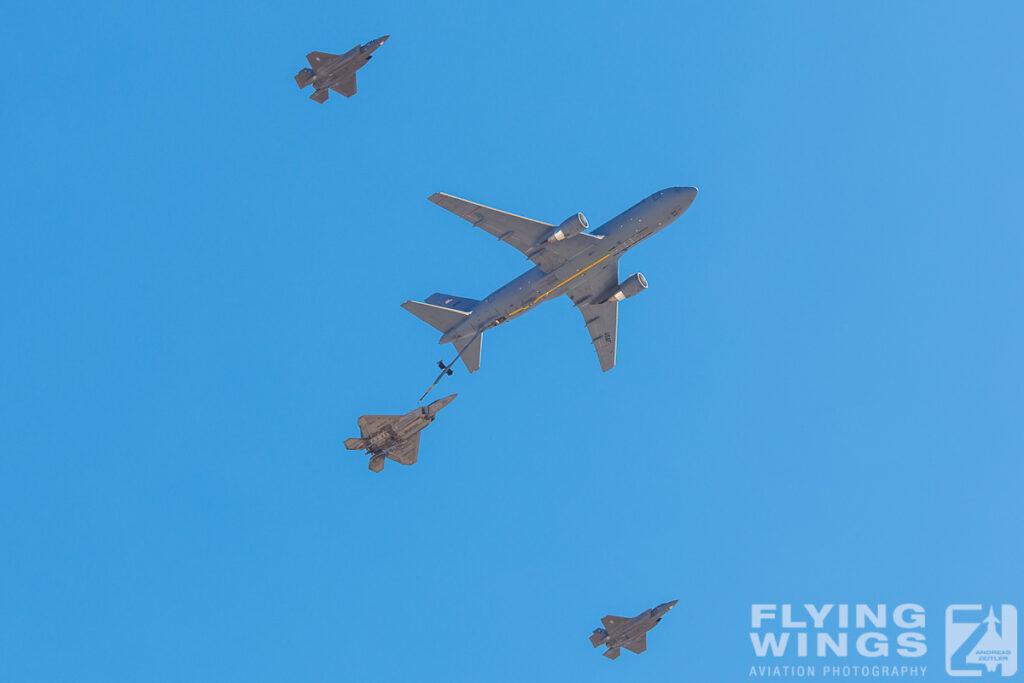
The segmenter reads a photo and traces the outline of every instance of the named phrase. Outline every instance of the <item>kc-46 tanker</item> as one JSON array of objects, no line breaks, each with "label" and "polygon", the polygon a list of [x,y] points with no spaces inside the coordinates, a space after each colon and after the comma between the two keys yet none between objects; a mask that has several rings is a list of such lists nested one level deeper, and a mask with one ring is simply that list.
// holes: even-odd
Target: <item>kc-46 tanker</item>
[{"label": "kc-46 tanker", "polygon": [[627,250],[661,230],[681,216],[690,206],[698,193],[695,187],[672,187],[657,192],[591,232],[585,232],[590,226],[582,213],[576,213],[557,226],[505,212],[442,193],[431,195],[431,201],[516,248],[535,264],[533,268],[481,300],[438,293],[433,294],[423,302],[405,301],[403,307],[442,333],[439,343],[452,343],[470,372],[474,372],[480,367],[483,332],[525,313],[541,303],[566,294],[582,314],[603,371],[610,370],[616,362],[617,315],[619,302],[648,288],[643,274],[636,273],[619,282],[618,260]]}]

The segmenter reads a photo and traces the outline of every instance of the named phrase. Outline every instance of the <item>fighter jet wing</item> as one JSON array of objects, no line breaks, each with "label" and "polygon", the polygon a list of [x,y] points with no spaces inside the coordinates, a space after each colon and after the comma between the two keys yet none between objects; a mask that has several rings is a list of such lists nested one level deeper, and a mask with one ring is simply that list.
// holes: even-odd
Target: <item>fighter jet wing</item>
[{"label": "fighter jet wing", "polygon": [[350,97],[356,94],[356,76],[355,73],[337,83],[331,85],[330,89],[346,97]]},{"label": "fighter jet wing", "polygon": [[618,259],[610,259],[605,263],[600,264],[576,280],[566,293],[582,313],[603,372],[614,368],[616,361],[617,333],[617,315],[618,301],[602,302],[604,297],[611,293],[618,283]]},{"label": "fighter jet wing", "polygon": [[363,438],[373,435],[400,417],[399,415],[364,415],[359,417],[357,422]]},{"label": "fighter jet wing", "polygon": [[646,649],[646,633],[644,633],[620,646],[623,647],[637,654],[643,653]]},{"label": "fighter jet wing", "polygon": [[552,231],[554,225],[502,211],[443,193],[434,193],[429,200],[480,228],[523,253],[546,272],[551,272],[581,251],[593,240],[600,239],[598,235],[579,234],[571,238],[539,247],[538,243]]},{"label": "fighter jet wing", "polygon": [[420,433],[418,432],[412,436],[388,451],[388,456],[392,459],[404,465],[411,465],[417,462]]},{"label": "fighter jet wing", "polygon": [[316,71],[316,69],[330,63],[339,57],[339,55],[314,51],[307,54],[307,59],[311,67]]},{"label": "fighter jet wing", "polygon": [[601,619],[602,624],[607,632],[611,634],[615,631],[619,630],[628,623],[632,619],[624,617],[609,615]]}]

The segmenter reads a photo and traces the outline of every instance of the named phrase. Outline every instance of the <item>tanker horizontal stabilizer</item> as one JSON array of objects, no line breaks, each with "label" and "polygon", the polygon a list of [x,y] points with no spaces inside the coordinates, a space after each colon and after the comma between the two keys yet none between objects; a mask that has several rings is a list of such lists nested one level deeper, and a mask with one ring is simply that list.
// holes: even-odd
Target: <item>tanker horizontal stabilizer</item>
[{"label": "tanker horizontal stabilizer", "polygon": [[447,332],[455,327],[465,319],[469,314],[468,312],[435,304],[413,301],[407,301],[402,304],[402,307],[442,333]]}]

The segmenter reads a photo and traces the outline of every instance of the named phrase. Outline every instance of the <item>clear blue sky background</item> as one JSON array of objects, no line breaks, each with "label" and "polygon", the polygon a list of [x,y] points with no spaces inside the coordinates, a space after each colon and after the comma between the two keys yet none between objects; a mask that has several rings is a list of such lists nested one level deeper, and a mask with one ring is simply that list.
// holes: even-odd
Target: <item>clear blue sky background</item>
[{"label": "clear blue sky background", "polygon": [[[512,681],[733,680],[747,677],[751,602],[920,602],[928,608],[930,677],[941,677],[941,611],[952,601],[1022,602],[1024,263],[1023,11],[1019,3],[589,3],[213,3],[23,3],[6,8],[0,34],[4,73],[0,97],[0,679],[14,681]],[[360,414],[409,411],[451,350],[398,304],[439,291],[481,298],[528,267],[520,254],[425,201],[440,190],[550,222],[583,210],[595,227],[658,188],[695,184],[701,195],[682,219],[623,258],[623,274],[642,270],[652,287],[620,308],[619,367],[602,375],[578,313],[563,298],[487,335],[481,372],[458,371],[434,392],[460,396],[424,435],[419,465],[370,474],[365,457],[342,449]],[[291,80],[309,50],[339,52],[388,32],[393,37],[359,76],[359,95],[317,106]],[[607,662],[586,640],[603,614],[629,614],[676,597],[681,604],[651,635],[648,653]]]}]

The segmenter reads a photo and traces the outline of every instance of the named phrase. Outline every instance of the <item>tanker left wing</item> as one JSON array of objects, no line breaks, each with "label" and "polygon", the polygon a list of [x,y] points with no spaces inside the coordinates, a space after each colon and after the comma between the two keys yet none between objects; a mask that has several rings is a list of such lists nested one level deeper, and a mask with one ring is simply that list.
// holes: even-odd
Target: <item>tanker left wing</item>
[{"label": "tanker left wing", "polygon": [[605,302],[605,297],[610,295],[618,283],[618,258],[610,258],[606,262],[597,264],[574,280],[567,294],[582,314],[600,363],[602,371],[607,371],[613,368],[616,362],[617,335],[617,317],[618,301],[614,299]]}]

